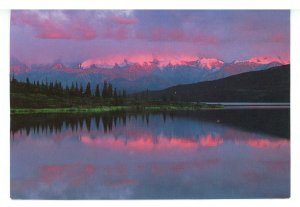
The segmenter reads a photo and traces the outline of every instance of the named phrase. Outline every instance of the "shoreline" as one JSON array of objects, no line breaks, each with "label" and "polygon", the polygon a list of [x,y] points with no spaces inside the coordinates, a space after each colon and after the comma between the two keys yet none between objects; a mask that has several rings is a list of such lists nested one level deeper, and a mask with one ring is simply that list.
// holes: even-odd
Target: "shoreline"
[{"label": "shoreline", "polygon": [[202,104],[188,105],[190,104],[184,105],[185,104],[173,105],[138,105],[116,106],[110,106],[88,107],[75,107],[53,108],[10,108],[10,115],[19,114],[25,114],[46,113],[44,114],[51,113],[97,113],[116,112],[121,111],[136,112],[147,111],[151,112],[166,111],[186,111],[209,110],[222,110],[245,109],[289,109],[290,107],[289,103],[281,104],[275,104],[277,103],[269,104],[262,104],[258,103],[258,104],[253,103],[249,104],[227,103],[224,104],[220,103],[200,103]]},{"label": "shoreline", "polygon": [[217,104],[211,105],[213,104],[203,104],[199,105],[185,105],[181,106],[175,105],[164,105],[142,106],[137,105],[127,106],[108,106],[94,107],[90,108],[88,107],[84,107],[78,108],[80,107],[58,108],[16,108],[10,109],[10,114],[23,114],[46,113],[103,113],[107,112],[128,111],[192,111],[196,110],[219,109],[223,109],[223,105]]}]

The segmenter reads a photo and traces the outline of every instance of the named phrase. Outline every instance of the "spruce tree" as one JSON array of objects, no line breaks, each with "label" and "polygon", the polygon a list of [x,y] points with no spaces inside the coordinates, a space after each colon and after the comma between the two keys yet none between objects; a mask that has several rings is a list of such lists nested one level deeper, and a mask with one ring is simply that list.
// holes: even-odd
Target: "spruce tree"
[{"label": "spruce tree", "polygon": [[15,77],[14,72],[12,76],[11,82],[14,82],[15,81]]},{"label": "spruce tree", "polygon": [[123,90],[122,94],[123,98],[126,98],[127,94],[126,95],[126,90]]},{"label": "spruce tree", "polygon": [[113,97],[116,98],[118,97],[116,88],[114,88]]},{"label": "spruce tree", "polygon": [[107,81],[104,81],[102,93],[102,97],[104,98],[108,98],[108,90]]},{"label": "spruce tree", "polygon": [[76,81],[75,88],[75,95],[78,96],[80,95],[78,85],[78,83]]},{"label": "spruce tree", "polygon": [[70,91],[70,95],[73,96],[75,95],[75,87],[73,82],[72,82]]},{"label": "spruce tree", "polygon": [[65,95],[68,96],[70,95],[70,90],[68,84],[65,89]]},{"label": "spruce tree", "polygon": [[79,91],[81,97],[83,94],[83,87],[81,83],[80,85],[80,88]]},{"label": "spruce tree", "polygon": [[85,94],[86,96],[90,97],[91,95],[91,89],[90,82],[88,82],[86,87]]},{"label": "spruce tree", "polygon": [[26,79],[26,92],[29,93],[30,91],[30,82],[28,76]]},{"label": "spruce tree", "polygon": [[113,90],[112,85],[113,84],[109,83],[107,91],[108,91],[107,94],[108,92],[108,96],[110,99],[113,95]]},{"label": "spruce tree", "polygon": [[97,84],[95,92],[95,96],[98,97],[100,97],[100,91],[99,84]]}]

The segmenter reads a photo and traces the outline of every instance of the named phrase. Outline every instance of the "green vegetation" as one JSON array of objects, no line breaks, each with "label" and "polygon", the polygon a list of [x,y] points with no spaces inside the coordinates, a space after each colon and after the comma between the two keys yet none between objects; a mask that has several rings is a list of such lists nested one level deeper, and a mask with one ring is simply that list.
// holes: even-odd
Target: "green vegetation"
[{"label": "green vegetation", "polygon": [[60,82],[57,81],[53,82],[31,82],[27,77],[26,82],[21,82],[15,79],[13,74],[10,84],[11,100],[11,108],[30,108],[34,109],[49,108],[90,108],[102,106],[120,106],[125,104],[124,102],[127,98],[125,90],[119,91],[106,81],[104,82],[103,87],[102,93],[100,93],[101,89],[98,83],[95,88],[95,93],[93,93],[92,87],[89,81],[86,85],[85,88],[80,84],[72,82],[71,86],[67,85],[65,86]]},{"label": "green vegetation", "polygon": [[103,107],[93,108],[47,108],[35,109],[25,108],[11,109],[11,113],[14,114],[19,114],[38,113],[98,113],[105,112],[118,111],[122,111],[128,109],[128,106],[101,106]]},{"label": "green vegetation", "polygon": [[101,113],[105,112],[126,111],[147,111],[151,112],[166,111],[180,111],[178,110],[187,111],[205,109],[214,109],[223,108],[222,105],[212,105],[202,104],[198,104],[193,106],[185,105],[187,106],[181,105],[156,105],[148,106],[103,106],[92,108],[42,108],[38,109],[28,108],[21,108],[11,109],[11,113],[14,114],[18,114],[39,113]]},{"label": "green vegetation", "polygon": [[222,105],[210,105],[202,103],[197,103],[177,102],[173,100],[151,100],[147,98],[148,91],[137,97],[133,96],[127,96],[125,90],[119,91],[115,88],[109,83],[105,81],[103,85],[102,94],[98,83],[93,94],[90,83],[87,84],[84,90],[81,84],[76,83],[72,83],[71,87],[67,86],[63,87],[61,83],[57,82],[43,83],[35,82],[31,83],[28,78],[25,83],[17,81],[13,76],[11,83],[11,113],[14,114],[37,113],[95,113],[119,111],[164,111],[187,110],[195,110],[213,108],[222,108]]}]

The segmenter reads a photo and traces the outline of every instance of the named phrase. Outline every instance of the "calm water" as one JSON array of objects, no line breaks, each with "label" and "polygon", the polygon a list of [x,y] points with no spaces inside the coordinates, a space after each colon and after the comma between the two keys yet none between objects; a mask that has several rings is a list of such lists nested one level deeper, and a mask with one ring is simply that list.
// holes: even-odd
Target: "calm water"
[{"label": "calm water", "polygon": [[13,115],[11,129],[11,197],[18,199],[115,199],[196,198],[275,198],[290,197],[290,164],[289,109],[239,110],[216,110],[196,112],[154,113],[127,114],[123,113],[113,114],[61,114],[39,115]]}]

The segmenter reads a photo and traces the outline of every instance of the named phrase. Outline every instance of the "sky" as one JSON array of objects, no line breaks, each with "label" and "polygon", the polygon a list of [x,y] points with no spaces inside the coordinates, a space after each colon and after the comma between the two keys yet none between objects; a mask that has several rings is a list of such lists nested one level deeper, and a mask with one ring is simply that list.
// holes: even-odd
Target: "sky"
[{"label": "sky", "polygon": [[91,59],[99,59],[115,61],[122,59],[153,59],[163,57],[178,57],[188,59],[192,57],[218,58],[226,62],[249,59],[253,57],[280,57],[286,60],[290,59],[290,12],[282,10],[262,10],[258,11],[252,10],[238,10],[234,11],[228,10],[83,10],[20,10],[11,12],[11,56],[27,64],[44,64],[56,62],[72,63],[81,62]]}]

